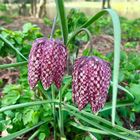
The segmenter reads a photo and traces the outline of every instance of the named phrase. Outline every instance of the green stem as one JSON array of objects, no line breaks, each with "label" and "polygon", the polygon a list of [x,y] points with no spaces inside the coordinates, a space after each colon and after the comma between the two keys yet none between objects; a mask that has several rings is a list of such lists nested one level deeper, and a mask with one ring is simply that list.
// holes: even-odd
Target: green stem
[{"label": "green stem", "polygon": [[[53,105],[53,110],[54,124],[54,140],[58,139],[56,137],[56,115],[55,102]],[[55,96],[54,85],[52,83],[51,87],[52,95],[52,100],[55,100]]]},{"label": "green stem", "polygon": [[[130,99],[131,97],[133,101],[135,99],[134,95],[125,88],[119,85],[117,85],[118,89],[119,89],[127,93],[130,97]],[[113,85],[113,82],[111,80],[111,85]]]},{"label": "green stem", "polygon": [[89,124],[98,128],[108,133],[120,138],[127,140],[135,140],[135,139],[129,136],[123,135],[118,132],[116,132],[116,131],[112,129],[99,124],[100,123],[97,123],[91,120],[86,118],[81,115],[79,115],[79,114],[69,110],[70,109],[66,109],[66,111],[70,113],[71,114],[72,114],[76,117],[84,121]]},{"label": "green stem", "polygon": [[53,22],[52,28],[51,32],[50,39],[52,39],[54,34],[56,24],[57,18],[57,16],[55,16]]},{"label": "green stem", "polygon": [[35,137],[39,134],[40,130],[38,130],[34,132],[28,139],[29,140],[34,140]]},{"label": "green stem", "polygon": [[0,113],[8,110],[16,109],[30,106],[38,105],[50,103],[49,104],[55,103],[59,104],[59,101],[57,100],[47,101],[49,100],[42,100],[44,101],[40,101],[30,102],[24,103],[13,105],[8,106],[0,108]]},{"label": "green stem", "polygon": [[[81,113],[80,114],[87,117],[88,118],[89,117],[93,119],[94,120],[99,121],[105,124],[106,125],[110,126],[111,127],[112,127],[112,123],[105,119],[90,113],[85,111],[84,110],[80,111],[76,108],[73,106],[66,104],[65,105],[66,108],[67,106],[66,110],[70,110],[70,109],[77,112],[77,113]],[[140,134],[138,134],[132,131],[122,127],[118,125],[116,125],[112,128],[114,129],[118,129],[118,131],[122,131],[132,135],[135,136],[140,137]]]},{"label": "green stem", "polygon": [[1,138],[0,139],[1,140],[12,140],[17,138],[17,137],[22,135],[36,128],[45,123],[47,122],[45,121],[41,122],[40,122],[34,126],[30,128],[25,128],[21,130],[11,134],[5,137]]},{"label": "green stem", "polygon": [[62,105],[62,97],[61,93],[62,93],[60,88],[59,93],[59,126],[60,130],[61,138],[64,137],[64,132],[63,119]]},{"label": "green stem", "polygon": [[[82,28],[78,30],[71,34],[71,35],[67,43],[67,46],[76,36],[77,35],[80,33],[84,31],[87,35],[89,40],[90,50],[89,51],[89,55],[92,55],[93,51],[92,42],[92,36],[90,32],[87,28]],[[78,49],[79,49],[79,48],[78,47]]]},{"label": "green stem", "polygon": [[64,6],[64,0],[55,0],[57,9],[57,11],[59,18],[61,29],[62,34],[64,42],[65,46],[66,45],[68,37],[68,27],[66,17]]},{"label": "green stem", "polygon": [[[116,108],[123,107],[130,106],[134,105],[134,102],[126,101],[120,101],[122,102],[117,102]],[[107,103],[103,109],[98,112],[101,112],[112,109],[112,107],[111,103]]]},{"label": "green stem", "polygon": [[12,45],[14,44],[12,44],[5,38],[0,34],[0,39],[2,40],[10,47],[18,54],[25,60],[27,61],[27,58],[17,49]]},{"label": "green stem", "polygon": [[29,62],[25,61],[23,62],[14,63],[10,64],[6,64],[0,65],[0,69],[4,69],[12,67],[16,67],[25,65]]}]

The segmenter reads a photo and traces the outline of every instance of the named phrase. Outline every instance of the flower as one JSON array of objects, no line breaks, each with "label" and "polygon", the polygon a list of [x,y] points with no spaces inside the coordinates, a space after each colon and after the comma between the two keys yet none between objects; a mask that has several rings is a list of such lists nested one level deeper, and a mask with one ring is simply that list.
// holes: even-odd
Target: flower
[{"label": "flower", "polygon": [[76,60],[75,65],[74,63],[73,78],[72,88],[73,92],[73,102],[76,102],[78,106],[79,110],[82,110],[89,102],[91,105],[92,111],[94,112],[98,112],[104,105],[106,101],[108,90],[110,83],[111,75],[111,71],[109,63],[106,62],[97,57],[93,56],[91,58],[91,56],[89,57],[82,57]]},{"label": "flower", "polygon": [[28,72],[28,76],[30,87],[33,89],[36,85],[39,80],[41,80],[43,86],[46,90],[54,81],[54,83],[58,89],[59,88],[61,87],[62,77],[63,77],[66,65],[67,56],[67,52],[66,48],[62,43],[61,41],[52,39],[50,40],[43,38],[39,38],[41,39],[38,39],[33,43],[31,51],[29,57]]}]

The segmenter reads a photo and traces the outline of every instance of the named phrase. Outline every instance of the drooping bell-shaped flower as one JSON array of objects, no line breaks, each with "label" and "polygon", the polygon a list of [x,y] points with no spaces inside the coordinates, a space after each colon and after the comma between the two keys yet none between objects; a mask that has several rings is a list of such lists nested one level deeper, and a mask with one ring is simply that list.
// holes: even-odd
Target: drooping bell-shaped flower
[{"label": "drooping bell-shaped flower", "polygon": [[62,43],[61,41],[55,40],[54,39],[48,40],[43,38],[39,38],[41,39],[38,39],[34,42],[29,56],[28,75],[29,83],[31,88],[34,88],[39,80],[41,80],[43,86],[46,90],[54,81],[54,83],[58,89],[59,88],[61,87],[62,77],[63,77],[66,65],[67,56],[67,52],[66,48]]},{"label": "drooping bell-shaped flower", "polygon": [[73,94],[73,101],[77,103],[79,110],[82,110],[89,102],[91,105],[92,111],[94,112],[98,112],[104,105],[106,101],[108,90],[110,83],[111,75],[111,71],[109,63],[97,57],[93,56],[91,57],[82,57],[76,60],[75,65],[74,63],[73,78],[73,82],[72,86]]}]

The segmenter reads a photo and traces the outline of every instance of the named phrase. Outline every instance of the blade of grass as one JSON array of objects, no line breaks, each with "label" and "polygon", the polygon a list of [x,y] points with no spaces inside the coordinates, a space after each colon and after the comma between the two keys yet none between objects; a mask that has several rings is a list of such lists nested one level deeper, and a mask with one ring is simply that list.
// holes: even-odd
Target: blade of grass
[{"label": "blade of grass", "polygon": [[45,123],[47,122],[45,121],[41,122],[40,122],[36,125],[30,128],[26,128],[14,133],[2,138],[0,138],[0,140],[11,140],[17,138],[17,137],[22,135],[36,128]]},{"label": "blade of grass", "polygon": [[57,20],[57,16],[55,16],[53,22],[52,28],[51,32],[50,39],[52,39],[55,31],[56,22]]},{"label": "blade of grass", "polygon": [[71,114],[72,114],[76,117],[80,119],[93,126],[95,126],[95,127],[100,129],[108,133],[120,138],[127,140],[137,140],[134,138],[130,138],[132,137],[128,136],[121,134],[118,132],[112,129],[99,124],[100,123],[96,123],[96,121],[90,120],[85,117],[84,117],[80,115],[76,112],[76,113],[72,111],[71,111],[68,109],[65,110],[70,113]]},{"label": "blade of grass", "polygon": [[59,101],[57,100],[52,100],[50,101],[46,100],[42,100],[44,101],[40,101],[30,102],[24,103],[13,105],[8,106],[0,108],[0,113],[5,111],[10,110],[21,108],[31,106],[45,104],[49,104],[47,103],[51,104],[54,103],[59,104]]},{"label": "blade of grass", "polygon": [[60,22],[61,30],[63,38],[64,44],[66,45],[68,37],[68,27],[65,13],[64,5],[64,1],[62,0],[55,0],[58,14]]},{"label": "blade of grass", "polygon": [[63,120],[63,116],[62,103],[62,94],[61,96],[62,92],[60,88],[59,93],[59,104],[60,102],[59,107],[59,126],[60,130],[61,138],[65,137],[64,133],[64,129],[63,122],[64,124]]},{"label": "blade of grass", "polygon": [[12,67],[16,67],[25,65],[29,62],[25,61],[24,62],[20,62],[16,63],[6,64],[0,65],[0,69],[4,69]]},{"label": "blade of grass", "polygon": [[[56,137],[56,124],[57,122],[56,115],[55,102],[52,106],[53,110],[54,124],[54,140],[58,139]],[[56,99],[55,98],[55,95],[54,86],[52,83],[51,88],[52,96],[52,100]]]},{"label": "blade of grass", "polygon": [[[71,110],[76,111],[76,112],[81,114],[82,116],[86,116],[87,118],[90,117],[92,119],[100,122],[111,127],[112,127],[112,123],[109,121],[103,118],[98,116],[85,111],[84,110],[80,111],[75,107],[71,105],[65,104],[64,104],[67,110],[68,110],[68,107],[70,111]],[[122,131],[132,135],[140,138],[140,134],[136,133],[132,131],[122,127],[118,125],[116,125],[112,128],[115,129],[119,130],[117,131]]]},{"label": "blade of grass", "polygon": [[27,58],[17,49],[12,45],[14,44],[12,44],[5,38],[0,34],[0,39],[3,41],[10,47],[18,54],[25,60],[27,61]]},{"label": "blade of grass", "polygon": [[115,11],[108,9],[105,10],[111,15],[113,24],[114,32],[114,59],[113,74],[113,90],[112,105],[112,124],[114,127],[115,123],[116,109],[117,95],[118,87],[117,89],[118,83],[119,72],[120,58],[120,52],[121,38],[121,34],[120,23],[119,18]]},{"label": "blade of grass", "polygon": [[[119,89],[127,93],[130,97],[130,99],[131,97],[133,101],[135,98],[133,94],[125,88],[119,85],[117,86],[118,88]],[[111,80],[111,85],[113,85],[113,82]]]},{"label": "blade of grass", "polygon": [[70,35],[69,34],[69,38],[67,44],[68,46],[69,44],[75,37],[75,36],[84,31],[88,36],[88,37],[91,41],[92,37],[92,36],[90,32],[87,28],[82,28],[75,31],[75,32]]},{"label": "blade of grass", "polygon": [[35,137],[39,134],[40,130],[39,129],[33,133],[28,139],[29,140],[34,140]]},{"label": "blade of grass", "polygon": [[[134,105],[134,102],[126,101],[120,101],[119,103],[118,101],[116,107],[118,108],[123,107],[130,106]],[[101,112],[112,109],[112,103],[110,102],[111,103],[107,103],[104,108],[99,111],[100,112]]]}]

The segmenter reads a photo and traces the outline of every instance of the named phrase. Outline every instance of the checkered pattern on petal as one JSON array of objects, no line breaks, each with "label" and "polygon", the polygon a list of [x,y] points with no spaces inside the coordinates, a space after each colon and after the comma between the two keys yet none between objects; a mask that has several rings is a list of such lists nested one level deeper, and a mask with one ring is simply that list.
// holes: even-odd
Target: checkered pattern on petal
[{"label": "checkered pattern on petal", "polygon": [[50,40],[47,40],[45,46],[43,48],[42,58],[41,71],[41,81],[44,88],[45,89],[47,89],[52,84],[53,80],[54,70],[56,65],[53,54],[55,42]]},{"label": "checkered pattern on petal", "polygon": [[32,89],[33,88],[34,88],[38,81],[39,80],[41,80],[43,87],[46,89],[54,82],[57,88],[60,88],[61,86],[62,78],[64,74],[65,66],[66,68],[67,52],[66,47],[59,41],[57,41],[53,39],[49,40],[43,38],[39,38],[41,39],[38,39],[34,42],[30,53],[29,60],[28,71],[29,83]]},{"label": "checkered pattern on petal", "polygon": [[43,58],[41,66],[41,80],[44,88],[46,89],[54,82],[57,88],[59,88],[61,87],[62,77],[63,77],[66,65],[67,57],[67,53],[66,48],[60,41],[56,41],[52,39],[53,40],[47,40],[47,41],[44,48],[43,49]]},{"label": "checkered pattern on petal", "polygon": [[[106,101],[107,95],[108,90],[111,76],[111,70],[108,63],[96,57],[82,57],[76,61],[74,66],[73,77],[73,101],[77,103],[78,105],[79,110],[83,109],[88,102],[91,104],[92,111],[95,112],[99,111],[104,105]],[[84,61],[84,63],[82,64],[80,63]]]},{"label": "checkered pattern on petal", "polygon": [[74,66],[73,71],[73,75],[72,73],[73,77],[72,86],[73,93],[73,97],[72,98],[74,103],[77,99],[78,97],[79,99],[79,91],[78,93],[80,86],[79,88],[80,83],[79,85],[80,80],[79,76],[80,72],[80,68],[83,66],[86,61],[86,57],[80,57],[80,58],[76,60]]},{"label": "checkered pattern on petal", "polygon": [[55,58],[54,56],[56,64],[54,79],[54,82],[57,88],[59,89],[61,87],[62,79],[62,78],[64,74],[67,60],[67,54],[66,47],[59,41],[57,41],[55,46],[54,53],[53,51]]},{"label": "checkered pattern on petal", "polygon": [[40,65],[41,67],[41,62],[42,48],[45,42],[45,39],[43,38],[39,38],[41,39],[37,39],[33,44],[30,52],[28,66],[28,76],[29,84],[32,89],[36,86],[37,83],[40,78],[40,74],[41,70],[40,67],[41,69]]}]

